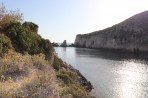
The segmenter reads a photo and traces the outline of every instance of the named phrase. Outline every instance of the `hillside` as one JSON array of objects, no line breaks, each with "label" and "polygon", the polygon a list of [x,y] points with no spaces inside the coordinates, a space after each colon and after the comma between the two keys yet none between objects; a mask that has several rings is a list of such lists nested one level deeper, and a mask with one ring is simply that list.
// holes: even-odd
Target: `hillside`
[{"label": "hillside", "polygon": [[22,21],[22,18],[20,12],[6,11],[5,7],[1,6],[0,6],[4,11],[0,12],[1,16],[0,19],[0,65],[1,63],[0,70],[0,98],[85,98],[91,98],[91,95],[88,93],[92,90],[92,86],[91,83],[86,80],[81,74],[78,70],[74,69],[72,66],[67,64],[57,57],[53,48],[49,40],[47,39],[42,38],[38,33],[38,25],[32,22],[26,22]]},{"label": "hillside", "polygon": [[146,11],[135,15],[124,21],[111,27],[107,28],[103,30],[98,31],[86,34],[78,34],[76,37],[75,42],[75,46],[78,47],[95,48],[113,49],[117,49],[130,51],[135,52],[144,51],[148,51],[148,27],[147,29],[148,23],[148,11]]}]

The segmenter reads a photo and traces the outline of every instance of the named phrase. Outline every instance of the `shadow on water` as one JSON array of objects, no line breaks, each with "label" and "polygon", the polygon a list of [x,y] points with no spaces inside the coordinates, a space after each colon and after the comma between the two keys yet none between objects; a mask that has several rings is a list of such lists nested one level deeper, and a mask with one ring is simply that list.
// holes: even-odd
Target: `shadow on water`
[{"label": "shadow on water", "polygon": [[148,60],[148,52],[138,53],[124,51],[114,50],[110,50],[96,49],[79,48],[75,48],[75,54],[78,56],[85,56],[94,57],[106,59],[113,60],[119,60],[117,61],[128,59],[143,60]]}]

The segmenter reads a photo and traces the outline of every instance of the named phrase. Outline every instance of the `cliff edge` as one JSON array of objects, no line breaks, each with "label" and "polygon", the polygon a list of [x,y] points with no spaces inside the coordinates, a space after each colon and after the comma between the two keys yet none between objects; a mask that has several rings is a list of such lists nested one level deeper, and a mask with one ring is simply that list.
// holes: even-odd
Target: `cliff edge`
[{"label": "cliff edge", "polygon": [[141,13],[140,13],[133,16],[127,19],[122,22],[111,27],[107,28],[103,30],[97,31],[91,33],[85,34],[78,34],[76,37],[75,42],[75,46],[78,47],[93,48],[100,49],[98,48],[113,49],[117,49],[126,50],[134,52],[144,51],[148,51],[148,16],[148,11],[146,11]]}]

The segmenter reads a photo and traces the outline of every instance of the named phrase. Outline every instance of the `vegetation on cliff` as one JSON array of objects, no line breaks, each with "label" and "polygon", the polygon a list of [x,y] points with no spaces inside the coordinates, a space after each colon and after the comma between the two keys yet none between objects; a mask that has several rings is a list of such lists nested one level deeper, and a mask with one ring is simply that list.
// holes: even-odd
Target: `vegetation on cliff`
[{"label": "vegetation on cliff", "polygon": [[6,34],[11,40],[13,45],[14,46],[16,51],[24,53],[26,52],[30,54],[37,54],[39,53],[50,54],[51,50],[52,52],[52,47],[50,41],[48,40],[43,39],[40,35],[38,35],[36,31],[37,31],[38,27],[37,25],[31,22],[25,22],[22,24],[19,22],[10,22],[9,26],[7,27]]},{"label": "vegetation on cliff", "polygon": [[[82,80],[80,74],[81,73],[77,74],[76,69],[65,63],[54,54],[54,50],[49,40],[43,38],[37,33],[38,29],[38,25],[34,23],[30,22],[23,22],[22,19],[22,14],[19,13],[19,11],[7,11],[3,5],[1,5],[0,8],[0,65],[1,63],[0,70],[0,98],[57,98],[62,97],[67,98],[65,97],[72,98],[80,98],[84,97],[89,98],[91,97],[88,88],[92,90],[92,87],[87,80]],[[86,87],[82,86],[82,82],[86,84]]]}]

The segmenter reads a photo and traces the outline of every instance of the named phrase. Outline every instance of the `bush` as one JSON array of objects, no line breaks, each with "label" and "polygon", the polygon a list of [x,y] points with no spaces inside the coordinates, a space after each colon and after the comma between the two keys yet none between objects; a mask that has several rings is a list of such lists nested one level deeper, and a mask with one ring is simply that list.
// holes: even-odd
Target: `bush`
[{"label": "bush", "polygon": [[6,36],[1,34],[0,37],[0,53],[4,53],[8,51],[9,49],[13,49],[10,39]]},{"label": "bush", "polygon": [[30,22],[25,22],[21,25],[24,25],[22,26],[29,29],[33,32],[38,32],[38,25],[34,23]]},{"label": "bush", "polygon": [[53,65],[52,65],[55,70],[59,71],[62,67],[62,61],[58,58],[56,56],[54,57],[54,61]]},{"label": "bush", "polygon": [[12,43],[16,50],[16,51],[25,53],[28,52],[30,54],[36,54],[43,53],[47,55],[45,56],[49,56],[52,50],[52,46],[49,40],[44,40],[46,39],[40,38],[42,37],[35,32],[38,27],[37,25],[31,22],[26,22],[22,24],[19,22],[11,22],[8,28],[7,27],[6,35],[11,39]]},{"label": "bush", "polygon": [[76,75],[72,72],[68,71],[63,71],[60,73],[68,75],[73,81],[76,79]]},{"label": "bush", "polygon": [[59,78],[66,84],[72,83],[72,79],[66,74],[61,73],[56,76]]},{"label": "bush", "polygon": [[64,64],[62,60],[55,56],[54,57],[54,61],[53,65],[52,65],[55,70],[59,71],[62,67],[66,68],[68,66]]},{"label": "bush", "polygon": [[51,42],[47,39],[41,39],[40,49],[41,48],[42,48],[44,53],[46,54],[50,54],[53,50]]},{"label": "bush", "polygon": [[26,52],[30,52],[30,51],[32,47],[36,48],[38,44],[36,44],[41,38],[39,35],[35,34],[28,29],[23,27],[21,24],[22,23],[16,22],[11,22],[10,26],[8,27],[7,34],[11,39],[13,42],[13,44],[17,45],[17,47],[21,48],[16,50],[22,50]]}]

